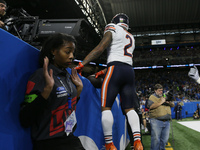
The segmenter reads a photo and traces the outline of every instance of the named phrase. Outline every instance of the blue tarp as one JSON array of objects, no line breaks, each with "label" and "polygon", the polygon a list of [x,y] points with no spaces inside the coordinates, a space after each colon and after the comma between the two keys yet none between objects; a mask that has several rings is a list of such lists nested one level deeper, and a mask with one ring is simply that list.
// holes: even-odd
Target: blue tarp
[{"label": "blue tarp", "polygon": [[20,40],[7,32],[1,29],[0,30],[0,88],[0,150],[26,150],[30,149],[31,145],[31,141],[29,129],[23,129],[20,125],[19,121],[19,117],[20,103],[23,101],[25,93],[27,81],[29,77],[38,67],[37,63],[38,61],[38,57],[39,51],[21,40]]}]

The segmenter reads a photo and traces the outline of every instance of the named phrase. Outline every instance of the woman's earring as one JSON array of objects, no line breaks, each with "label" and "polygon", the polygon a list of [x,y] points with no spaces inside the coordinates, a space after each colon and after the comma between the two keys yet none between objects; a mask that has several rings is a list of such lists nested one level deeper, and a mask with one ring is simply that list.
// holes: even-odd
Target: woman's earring
[{"label": "woman's earring", "polygon": [[56,59],[55,58],[55,55],[53,55],[52,60]]}]

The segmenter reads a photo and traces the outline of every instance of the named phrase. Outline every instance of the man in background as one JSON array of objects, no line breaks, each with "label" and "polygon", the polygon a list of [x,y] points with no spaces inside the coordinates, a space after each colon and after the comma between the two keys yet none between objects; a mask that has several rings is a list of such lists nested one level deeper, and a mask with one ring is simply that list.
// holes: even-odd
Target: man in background
[{"label": "man in background", "polygon": [[6,13],[7,4],[6,3],[4,0],[0,0],[0,28],[1,28],[5,30],[7,30],[4,23],[2,19],[3,17]]},{"label": "man in background", "polygon": [[181,102],[178,102],[174,109],[176,118],[177,120],[181,119],[182,121],[182,107],[180,103]]},{"label": "man in background", "polygon": [[167,143],[169,136],[170,128],[171,112],[171,108],[169,107],[174,107],[174,103],[171,101],[166,101],[168,100],[167,96],[163,96],[163,86],[160,84],[156,84],[154,87],[154,93],[151,95],[150,96],[148,102],[148,106],[150,110],[149,113],[150,117],[151,133],[151,150],[165,150],[165,146]]}]

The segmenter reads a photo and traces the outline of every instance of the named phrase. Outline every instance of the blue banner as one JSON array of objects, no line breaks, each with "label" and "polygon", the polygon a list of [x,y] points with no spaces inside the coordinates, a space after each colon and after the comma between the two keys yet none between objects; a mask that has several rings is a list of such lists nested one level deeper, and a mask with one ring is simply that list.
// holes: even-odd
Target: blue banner
[{"label": "blue banner", "polygon": [[0,149],[5,150],[31,150],[32,146],[30,134],[30,129],[26,129],[22,128],[19,122],[19,116],[20,104],[24,99],[25,92],[28,79],[33,72],[38,68],[37,61],[38,63],[38,57],[39,51],[35,48],[5,31],[0,28],[0,52],[1,50],[0,59],[0,91]]},{"label": "blue banner", "polygon": [[[180,103],[182,104],[182,108],[181,115],[182,113],[182,118],[193,117],[194,112],[197,110],[197,104],[200,105],[200,101],[195,101],[197,102],[190,102]],[[175,117],[175,112],[174,107],[172,108],[171,109],[172,113],[172,117],[173,119],[177,117]],[[175,102],[175,107],[177,105],[177,102]]]},{"label": "blue banner", "polygon": [[[74,135],[79,136],[86,150],[101,150],[105,149],[105,145],[102,127],[101,122],[101,104],[100,93],[100,89],[98,89],[94,88],[90,81],[82,77],[82,80],[84,87],[80,97],[80,99],[77,105],[77,109],[76,111],[78,123],[77,124],[77,128]],[[129,141],[127,133],[127,129],[125,116],[122,113],[119,99],[119,95],[115,101],[112,108],[113,115],[114,119],[113,130],[113,139],[114,143],[118,150],[124,150],[126,147]]]}]

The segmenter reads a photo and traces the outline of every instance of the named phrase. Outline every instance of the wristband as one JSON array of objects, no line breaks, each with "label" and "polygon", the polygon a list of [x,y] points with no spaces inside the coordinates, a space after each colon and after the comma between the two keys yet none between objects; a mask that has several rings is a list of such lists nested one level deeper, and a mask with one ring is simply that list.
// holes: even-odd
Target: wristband
[{"label": "wristband", "polygon": [[78,65],[82,68],[85,66],[83,65],[80,61]]}]

